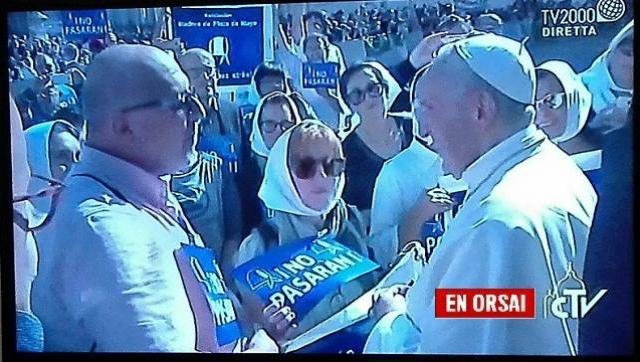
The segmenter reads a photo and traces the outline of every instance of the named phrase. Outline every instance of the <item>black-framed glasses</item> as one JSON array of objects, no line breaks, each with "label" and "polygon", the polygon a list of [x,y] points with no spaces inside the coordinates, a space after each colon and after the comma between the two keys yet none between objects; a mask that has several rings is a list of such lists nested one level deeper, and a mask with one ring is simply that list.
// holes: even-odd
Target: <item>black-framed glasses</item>
[{"label": "black-framed glasses", "polygon": [[549,108],[554,110],[560,108],[564,104],[565,100],[565,95],[564,91],[559,93],[549,94],[539,100],[537,100],[535,104],[537,109],[544,105]]},{"label": "black-framed glasses", "polygon": [[202,65],[203,66],[185,69],[185,71],[190,72],[195,72],[195,71],[204,73],[204,75],[207,80],[214,79],[220,79],[220,74],[219,70],[215,67],[214,66],[210,66]]},{"label": "black-framed glasses", "polygon": [[304,158],[293,161],[293,174],[300,179],[310,179],[314,177],[318,165],[322,165],[323,171],[327,177],[339,177],[345,170],[345,166],[346,160],[343,158],[337,158],[330,160],[318,160],[311,157],[304,157]]},{"label": "black-framed glasses", "polygon": [[370,96],[376,98],[380,96],[385,88],[383,84],[379,83],[369,83],[365,90],[359,89],[355,89],[348,93],[347,92],[346,98],[347,102],[355,106],[360,105],[364,100],[366,94]]},{"label": "black-framed glasses", "polygon": [[139,110],[151,108],[165,108],[176,112],[179,111],[183,111],[187,119],[199,119],[205,116],[204,107],[192,90],[189,90],[178,93],[176,99],[170,101],[156,100],[124,108],[119,112],[127,113]]},{"label": "black-framed glasses", "polygon": [[260,128],[266,133],[272,133],[276,131],[276,129],[280,129],[283,132],[290,128],[294,126],[295,124],[294,122],[284,121],[279,122],[270,120],[260,121]]}]

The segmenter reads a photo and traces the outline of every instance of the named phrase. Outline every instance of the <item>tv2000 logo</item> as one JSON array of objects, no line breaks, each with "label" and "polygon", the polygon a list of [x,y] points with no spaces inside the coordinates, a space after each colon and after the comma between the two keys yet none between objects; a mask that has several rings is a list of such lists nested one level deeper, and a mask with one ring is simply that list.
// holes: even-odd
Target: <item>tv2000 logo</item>
[{"label": "tv2000 logo", "polygon": [[626,3],[622,0],[599,0],[594,7],[572,8],[546,9],[541,9],[542,17],[542,37],[563,37],[586,36],[598,36],[596,23],[605,23],[618,21],[623,17],[626,11]]}]

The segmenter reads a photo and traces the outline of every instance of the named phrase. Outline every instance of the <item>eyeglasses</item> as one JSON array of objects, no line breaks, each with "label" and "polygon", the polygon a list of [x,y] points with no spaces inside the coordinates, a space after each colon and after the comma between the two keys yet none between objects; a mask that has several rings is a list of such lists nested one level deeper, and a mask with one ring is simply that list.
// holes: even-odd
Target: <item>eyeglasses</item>
[{"label": "eyeglasses", "polygon": [[294,126],[295,124],[294,122],[284,121],[279,122],[270,120],[265,120],[267,121],[261,121],[260,124],[261,129],[266,133],[271,133],[275,132],[278,128],[283,132],[290,128]]},{"label": "eyeglasses", "polygon": [[341,175],[345,170],[345,158],[336,158],[329,161],[325,160],[318,160],[311,157],[306,157],[299,160],[293,161],[293,173],[300,179],[310,179],[314,177],[318,165],[321,164],[324,172],[327,177],[336,177]]},{"label": "eyeglasses", "polygon": [[361,104],[364,100],[366,93],[371,97],[375,97],[376,98],[380,96],[385,88],[385,86],[379,83],[370,83],[365,90],[359,89],[355,89],[350,92],[346,95],[346,99],[351,105],[357,106]]},{"label": "eyeglasses", "polygon": [[143,109],[152,108],[163,108],[171,110],[175,112],[182,110],[187,117],[187,119],[199,119],[205,116],[204,107],[192,90],[177,93],[177,99],[172,101],[165,101],[157,100],[125,108],[120,111],[123,113],[127,113]]},{"label": "eyeglasses", "polygon": [[41,179],[48,182],[48,187],[34,194],[15,196],[12,201],[12,204],[16,204],[21,202],[30,201],[37,198],[52,197],[51,206],[44,220],[39,225],[30,227],[28,221],[22,214],[22,213],[14,208],[13,213],[13,220],[24,232],[36,231],[46,226],[51,220],[56,210],[60,194],[65,186],[62,182],[49,178],[33,174],[30,177]]},{"label": "eyeglasses", "polygon": [[220,79],[220,73],[218,69],[212,66],[208,66],[202,65],[204,66],[185,69],[185,71],[190,72],[202,72],[207,80],[212,79]]},{"label": "eyeglasses", "polygon": [[540,108],[543,104],[549,108],[554,110],[560,108],[564,104],[565,96],[564,91],[559,93],[551,94],[547,95],[541,99],[535,102],[536,108]]}]

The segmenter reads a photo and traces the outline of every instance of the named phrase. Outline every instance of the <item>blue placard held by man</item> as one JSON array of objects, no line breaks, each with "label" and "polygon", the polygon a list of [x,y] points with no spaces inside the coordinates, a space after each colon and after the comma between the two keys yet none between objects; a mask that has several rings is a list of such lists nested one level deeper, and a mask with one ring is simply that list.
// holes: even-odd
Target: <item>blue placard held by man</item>
[{"label": "blue placard held by man", "polygon": [[211,352],[225,351],[225,347],[237,341],[241,336],[240,326],[231,300],[228,296],[226,287],[220,270],[215,260],[215,253],[210,249],[192,245],[185,245],[175,252],[175,256],[196,321],[197,337],[197,350]]},{"label": "blue placard held by man", "polygon": [[336,88],[339,76],[338,71],[338,63],[331,62],[325,63],[318,63],[311,62],[302,64],[302,84],[304,88]]},{"label": "blue placard held by man", "polygon": [[107,33],[107,16],[105,10],[74,10],[70,11],[67,11],[62,15],[63,35],[67,41],[73,41],[84,42],[91,39],[104,39]]},{"label": "blue placard held by man", "polygon": [[274,305],[278,307],[289,306],[294,312],[299,321],[325,297],[339,290],[340,286],[377,269],[379,265],[329,237],[309,238],[275,248],[264,255],[255,258],[235,269],[233,275],[240,287],[255,295],[264,305]]}]

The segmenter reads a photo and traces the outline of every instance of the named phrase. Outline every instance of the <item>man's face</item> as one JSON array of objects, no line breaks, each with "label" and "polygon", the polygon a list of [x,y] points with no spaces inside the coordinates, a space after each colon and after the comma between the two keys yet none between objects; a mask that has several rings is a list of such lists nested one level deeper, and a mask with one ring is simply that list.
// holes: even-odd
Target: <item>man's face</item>
[{"label": "man's face", "polygon": [[274,91],[278,91],[285,92],[285,82],[283,78],[278,76],[272,75],[264,77],[259,81],[260,98],[261,97]]},{"label": "man's face", "polygon": [[325,62],[327,55],[327,46],[321,38],[317,37],[311,37],[306,41],[306,46],[304,51],[308,61],[312,62],[316,62],[320,63]]},{"label": "man's face", "polygon": [[52,58],[48,56],[43,56],[38,58],[36,62],[36,70],[39,76],[44,79],[49,80],[51,76],[55,71],[55,65]]},{"label": "man's face", "polygon": [[[205,114],[200,102],[192,97],[184,97],[189,87],[188,78],[176,64],[170,64],[171,74],[157,75],[164,78],[162,83],[165,87],[154,92],[157,99],[149,99],[140,94],[141,100],[137,103],[142,104],[150,102],[162,102],[162,104],[140,109],[127,113],[129,120],[128,124],[131,129],[130,141],[131,147],[135,147],[139,150],[137,154],[138,164],[151,173],[157,175],[173,174],[187,167],[195,152],[196,126],[198,120]],[[189,109],[197,110],[190,113]]]},{"label": "man's face", "polygon": [[443,168],[446,173],[450,173],[459,178],[468,165],[480,155],[473,155],[473,145],[479,133],[470,121],[471,111],[461,85],[452,81],[454,74],[447,69],[448,65],[435,63],[417,82],[415,98],[413,102],[413,109],[422,134],[431,136],[433,140],[431,148],[438,153],[443,160]]},{"label": "man's face", "polygon": [[193,57],[184,62],[183,67],[185,72],[189,79],[190,85],[195,88],[196,92],[204,103],[210,96],[214,95],[217,89],[217,84],[219,76],[217,71],[213,64],[206,64],[196,57]]}]

